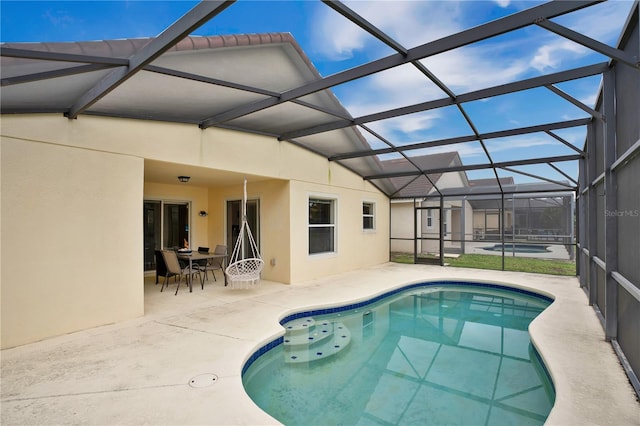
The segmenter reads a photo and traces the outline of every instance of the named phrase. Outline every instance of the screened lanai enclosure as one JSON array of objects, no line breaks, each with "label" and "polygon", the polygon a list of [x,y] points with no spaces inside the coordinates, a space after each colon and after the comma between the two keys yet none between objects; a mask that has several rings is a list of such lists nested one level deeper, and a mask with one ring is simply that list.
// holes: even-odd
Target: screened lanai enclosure
[{"label": "screened lanai enclosure", "polygon": [[[390,198],[390,214],[390,233],[390,252],[408,253],[415,262],[430,261],[443,265],[456,256],[476,254],[501,258],[501,269],[509,269],[510,258],[538,258],[570,262],[636,390],[640,395],[640,254],[640,46],[638,1],[559,1],[505,5],[488,15],[477,13],[467,20],[443,20],[450,7],[473,9],[477,2],[252,2],[208,1],[193,5],[184,1],[184,14],[155,38],[123,40],[1,44],[2,114],[31,114],[37,126],[39,114],[61,114],[80,121],[86,115],[184,123],[202,128],[217,127],[267,136],[312,152],[359,175]],[[288,7],[302,3],[314,24],[314,37],[322,36],[316,50],[308,46],[309,38],[284,17],[269,23],[269,34],[247,28],[238,34],[218,34],[227,14],[251,14],[260,7]],[[264,52],[259,64],[251,53],[257,46]],[[323,54],[334,59],[314,66]],[[374,206],[366,205],[369,222]]]},{"label": "screened lanai enclosure", "polygon": [[438,197],[423,197],[415,199],[393,201],[391,209],[391,247],[392,257],[402,253],[408,254],[415,263],[433,263],[446,265],[447,260],[466,254],[503,256],[498,269],[517,270],[517,265],[508,265],[505,269],[504,256],[566,261],[575,264],[576,240],[574,233],[575,194],[571,192],[549,193],[508,194],[503,197],[494,195],[472,195],[443,197],[442,207]]}]

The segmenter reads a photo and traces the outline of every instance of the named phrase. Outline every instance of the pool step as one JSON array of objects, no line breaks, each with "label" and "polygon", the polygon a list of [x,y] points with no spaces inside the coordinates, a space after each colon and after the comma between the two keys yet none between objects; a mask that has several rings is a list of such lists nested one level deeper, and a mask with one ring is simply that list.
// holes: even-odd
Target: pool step
[{"label": "pool step", "polygon": [[337,322],[335,323],[326,321],[319,323],[308,319],[304,319],[300,322],[295,324],[291,323],[287,325],[287,331],[284,337],[284,341],[285,363],[302,363],[314,361],[327,358],[336,354],[348,346],[351,340],[351,333],[343,323]]},{"label": "pool step", "polygon": [[285,336],[283,346],[293,349],[303,349],[318,345],[330,339],[334,333],[334,323],[325,321],[321,323],[317,323],[310,327],[305,329],[288,331]]},{"label": "pool step", "polygon": [[308,317],[294,320],[286,324],[285,328],[286,330],[286,336],[301,335],[305,335],[309,333],[309,330],[313,330],[315,328],[316,324],[314,319]]}]

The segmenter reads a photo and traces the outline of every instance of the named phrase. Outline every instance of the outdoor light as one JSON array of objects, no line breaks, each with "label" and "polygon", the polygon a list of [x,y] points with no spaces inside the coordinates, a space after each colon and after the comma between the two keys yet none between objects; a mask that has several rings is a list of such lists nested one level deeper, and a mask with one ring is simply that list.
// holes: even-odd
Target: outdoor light
[{"label": "outdoor light", "polygon": [[190,176],[178,176],[178,180],[183,183],[187,183],[190,179]]}]

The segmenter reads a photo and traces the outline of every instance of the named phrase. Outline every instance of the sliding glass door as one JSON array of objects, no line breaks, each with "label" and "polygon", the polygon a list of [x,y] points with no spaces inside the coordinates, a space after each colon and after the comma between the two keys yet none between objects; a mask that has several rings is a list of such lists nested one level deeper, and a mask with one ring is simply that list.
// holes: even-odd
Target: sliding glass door
[{"label": "sliding glass door", "polygon": [[155,201],[149,200],[144,202],[144,271],[155,270],[156,266],[155,261],[155,251],[170,248],[179,248],[184,246],[185,241],[190,243],[190,226],[189,203],[185,202]]},{"label": "sliding glass door", "polygon": [[[239,200],[235,201],[227,201],[227,230],[228,254],[231,255],[233,249],[238,239],[242,222],[242,201]],[[259,200],[247,200],[247,222],[256,243],[260,247],[259,211]],[[242,254],[242,258],[250,257],[249,249],[250,245],[246,234],[244,237],[244,251]]]}]

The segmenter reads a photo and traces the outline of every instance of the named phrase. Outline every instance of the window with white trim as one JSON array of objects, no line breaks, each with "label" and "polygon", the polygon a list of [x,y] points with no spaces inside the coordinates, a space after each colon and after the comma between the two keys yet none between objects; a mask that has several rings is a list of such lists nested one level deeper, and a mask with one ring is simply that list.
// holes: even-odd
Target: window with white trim
[{"label": "window with white trim", "polygon": [[335,252],[336,228],[335,216],[336,200],[332,199],[309,198],[309,205],[308,209],[309,215],[309,254],[331,253]]},{"label": "window with white trim", "polygon": [[375,230],[375,203],[369,202],[363,202],[362,206],[363,212],[363,230]]},{"label": "window with white trim", "polygon": [[427,228],[432,228],[433,226],[433,210],[431,209],[427,209]]}]

